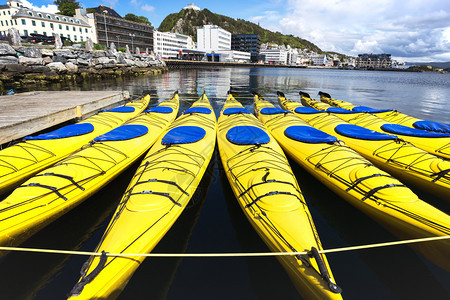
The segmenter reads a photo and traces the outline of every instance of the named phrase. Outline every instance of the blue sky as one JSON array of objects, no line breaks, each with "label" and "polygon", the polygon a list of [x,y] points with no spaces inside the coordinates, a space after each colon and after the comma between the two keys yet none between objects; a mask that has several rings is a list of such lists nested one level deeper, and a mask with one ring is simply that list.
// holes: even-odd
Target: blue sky
[{"label": "blue sky", "polygon": [[[193,3],[202,9],[206,8],[213,12],[235,18],[243,19],[259,23],[262,27],[287,34],[292,34],[308,40],[319,46],[322,50],[333,51],[355,56],[361,53],[391,53],[396,60],[413,62],[428,61],[450,61],[450,0],[286,0],[248,0],[206,1],[200,0]],[[134,0],[104,0],[100,2],[96,0],[80,0],[80,4],[85,7],[94,7],[100,4],[111,7],[123,16],[127,13],[146,16],[156,28],[168,14],[180,11],[189,1],[170,0],[162,1]],[[51,0],[29,0],[29,5],[44,10],[54,12],[56,8]],[[28,0],[21,0],[26,4]]]}]

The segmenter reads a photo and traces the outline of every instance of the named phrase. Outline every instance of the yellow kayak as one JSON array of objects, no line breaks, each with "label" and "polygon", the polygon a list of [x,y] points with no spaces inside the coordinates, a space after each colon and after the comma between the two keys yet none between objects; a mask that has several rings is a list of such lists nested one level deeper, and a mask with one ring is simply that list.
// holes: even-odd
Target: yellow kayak
[{"label": "yellow kayak", "polygon": [[430,154],[416,147],[409,143],[399,139],[395,136],[381,133],[365,129],[359,126],[350,124],[332,114],[314,109],[310,107],[304,107],[299,103],[285,98],[284,94],[279,93],[278,100],[283,109],[292,111],[299,117],[314,127],[336,137],[340,140],[344,141],[348,146],[370,161],[379,168],[391,174],[401,181],[411,185],[416,186],[445,200],[450,199],[450,162]]},{"label": "yellow kayak", "polygon": [[172,99],[162,103],[157,107],[148,110],[124,124],[94,139],[86,146],[55,165],[39,173],[25,182],[14,190],[11,195],[0,203],[0,246],[13,246],[17,245],[89,197],[117,176],[147,151],[160,135],[175,118],[178,110],[178,95]]},{"label": "yellow kayak", "polygon": [[[338,195],[402,238],[407,239],[450,235],[450,216],[421,200],[408,188],[395,178],[377,168],[357,153],[346,146],[335,137],[313,127],[289,111],[278,108],[263,99],[259,95],[255,95],[254,100],[255,111],[260,121],[262,121],[289,156]],[[445,241],[441,248],[437,248],[432,252],[432,256],[439,256],[441,260],[445,262],[450,254],[450,241]]]},{"label": "yellow kayak", "polygon": [[344,120],[352,124],[356,125],[375,131],[382,133],[389,133],[397,136],[402,139],[411,143],[417,147],[435,155],[450,159],[450,134],[446,133],[427,131],[396,124],[392,124],[370,113],[349,111],[349,110],[337,107],[333,107],[326,103],[313,100],[305,93],[301,93],[301,102],[306,106],[312,107],[318,110],[324,110],[335,115]]},{"label": "yellow kayak", "polygon": [[33,175],[64,158],[80,148],[94,138],[122,124],[126,121],[140,114],[147,106],[151,97],[147,95],[138,101],[129,103],[124,106],[108,110],[102,111],[95,115],[81,122],[63,127],[54,131],[36,136],[25,137],[23,141],[0,151],[0,194],[12,189]]},{"label": "yellow kayak", "polygon": [[[208,99],[205,94],[171,125],[157,141],[143,160],[127,189],[111,221],[95,251],[99,253],[149,253],[156,245],[171,227],[180,215],[190,200],[203,176],[212,156],[215,147],[216,133],[216,118]],[[70,293],[70,299],[113,299],[117,297],[126,285],[134,272],[145,258],[141,256],[108,256],[104,254],[100,257],[91,257],[83,267],[82,276]]]},{"label": "yellow kayak", "polygon": [[263,125],[230,94],[219,117],[217,138],[221,160],[231,187],[239,203],[247,218],[257,232],[271,250],[275,252],[308,251],[312,255],[298,256],[277,256],[301,294],[307,299],[341,299],[341,289],[336,285],[325,255],[316,251],[322,249],[321,243],[316,231],[313,221],[307,206],[286,158],[277,142],[268,134]]},{"label": "yellow kayak", "polygon": [[332,106],[338,107],[353,111],[370,113],[378,117],[383,119],[388,122],[406,126],[423,130],[439,132],[444,133],[450,133],[450,125],[433,121],[428,121],[416,118],[402,113],[396,110],[390,109],[375,109],[370,107],[362,106],[358,106],[346,101],[334,99],[327,93],[319,92],[320,100]]}]

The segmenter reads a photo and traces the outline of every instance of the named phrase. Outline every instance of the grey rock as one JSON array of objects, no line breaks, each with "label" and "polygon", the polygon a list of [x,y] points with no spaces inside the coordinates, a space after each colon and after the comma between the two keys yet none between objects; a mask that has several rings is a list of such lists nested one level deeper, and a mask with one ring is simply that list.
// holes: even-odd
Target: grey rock
[{"label": "grey rock", "polygon": [[48,73],[52,70],[49,67],[41,65],[32,65],[31,68],[32,72],[37,73]]},{"label": "grey rock", "polygon": [[103,65],[101,64],[95,64],[94,68],[97,69],[102,69],[103,67]]},{"label": "grey rock", "polygon": [[19,64],[30,65],[44,65],[44,63],[43,58],[35,58],[23,56],[20,56],[19,59]]},{"label": "grey rock", "polygon": [[17,54],[15,50],[8,44],[6,44],[0,43],[0,56],[9,56],[7,55],[15,56]]},{"label": "grey rock", "polygon": [[72,64],[77,64],[77,59],[67,59],[67,62],[74,63]]},{"label": "grey rock", "polygon": [[115,68],[116,66],[116,64],[114,63],[106,63],[108,64],[104,64],[103,67],[104,68]]},{"label": "grey rock", "polygon": [[126,44],[126,48],[125,46],[126,50],[125,53],[128,54],[132,55],[131,54],[128,44],[127,46]]},{"label": "grey rock", "polygon": [[53,50],[49,49],[42,48],[44,49],[40,49],[42,56],[50,56],[50,57],[54,55]]},{"label": "grey rock", "polygon": [[78,56],[71,51],[67,49],[63,49],[61,50],[54,50],[54,55],[59,56],[66,57],[64,58],[76,59],[77,57]]},{"label": "grey rock", "polygon": [[124,62],[126,66],[134,66],[135,64],[135,62],[133,60],[129,59],[124,59]]},{"label": "grey rock", "polygon": [[99,57],[93,62],[96,64],[106,64],[110,62],[110,58],[106,57]]},{"label": "grey rock", "polygon": [[92,59],[93,57],[92,53],[84,52],[82,52],[78,54],[78,59],[82,59],[85,60]]},{"label": "grey rock", "polygon": [[8,72],[23,73],[25,73],[32,70],[31,69],[29,66],[22,65],[17,63],[18,64],[5,64],[4,67],[5,67],[4,70]]},{"label": "grey rock", "polygon": [[9,45],[16,46],[22,46],[19,32],[16,28],[13,27],[8,29],[8,33],[7,36]]},{"label": "grey rock", "polygon": [[67,68],[66,67],[63,63],[59,62],[54,62],[47,65],[51,70],[58,72],[56,73],[65,73],[67,72]]},{"label": "grey rock", "polygon": [[43,60],[44,64],[48,64],[54,61],[53,60],[51,57],[47,56],[43,58]]},{"label": "grey rock", "polygon": [[85,47],[86,51],[91,52],[95,51],[94,50],[93,40],[92,42],[92,40],[88,38],[86,42],[85,43]]},{"label": "grey rock", "polygon": [[60,34],[55,34],[55,49],[61,49],[63,46],[62,40],[61,39]]},{"label": "grey rock", "polygon": [[19,61],[17,57],[13,56],[0,56],[0,64],[17,64],[18,62]]},{"label": "grey rock", "polygon": [[117,64],[126,64],[125,61],[126,60],[124,55],[121,55],[116,58]]},{"label": "grey rock", "polygon": [[85,59],[79,58],[77,60],[77,65],[82,65],[87,66],[91,63],[88,62],[90,61]]},{"label": "grey rock", "polygon": [[109,46],[110,51],[114,53],[118,51],[117,50],[116,46],[114,42],[111,42]]},{"label": "grey rock", "polygon": [[107,52],[103,50],[96,50],[94,51],[93,52],[93,57],[97,58],[101,57],[105,57],[106,55],[105,53]]},{"label": "grey rock", "polygon": [[75,64],[71,62],[67,62],[65,65],[65,68],[66,66],[68,72],[71,73],[76,73],[78,70],[77,64],[76,66]]},{"label": "grey rock", "polygon": [[139,61],[135,61],[135,65],[138,67],[142,68],[147,67],[147,64],[145,62],[138,60]]},{"label": "grey rock", "polygon": [[68,61],[67,60],[65,57],[61,56],[53,56],[53,62],[59,62],[63,64],[64,64]]},{"label": "grey rock", "polygon": [[19,53],[24,56],[30,58],[41,58],[42,56],[41,52],[38,48],[34,47],[20,47],[18,50]]}]

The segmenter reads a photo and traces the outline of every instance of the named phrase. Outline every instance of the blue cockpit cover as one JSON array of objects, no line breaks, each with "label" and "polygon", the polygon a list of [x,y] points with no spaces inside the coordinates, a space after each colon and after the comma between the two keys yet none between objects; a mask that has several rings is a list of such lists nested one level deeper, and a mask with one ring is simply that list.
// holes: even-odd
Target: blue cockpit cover
[{"label": "blue cockpit cover", "polygon": [[341,124],[335,127],[335,131],[340,134],[348,137],[353,138],[367,140],[393,140],[397,139],[397,136],[378,132],[357,125],[349,124]]},{"label": "blue cockpit cover", "polygon": [[143,125],[135,125],[132,124],[128,125],[123,125],[95,138],[93,141],[95,142],[118,141],[128,140],[142,136],[148,133],[148,128]]},{"label": "blue cockpit cover", "polygon": [[299,107],[298,107],[294,110],[296,113],[303,114],[310,114],[321,113],[325,113],[325,111],[320,111],[315,109],[311,107],[307,107],[301,106]]},{"label": "blue cockpit cover", "polygon": [[266,108],[262,108],[260,111],[261,114],[269,115],[280,114],[289,113],[289,111],[281,109],[282,108],[274,107],[264,107]]},{"label": "blue cockpit cover", "polygon": [[301,142],[308,143],[328,143],[337,141],[337,138],[315,128],[308,126],[291,126],[285,129],[285,135],[290,138]]},{"label": "blue cockpit cover", "polygon": [[161,106],[157,106],[146,110],[143,112],[152,112],[161,113],[165,113],[165,114],[173,112],[173,109],[171,107]]},{"label": "blue cockpit cover", "polygon": [[352,108],[352,111],[357,112],[375,113],[379,113],[393,111],[392,109],[375,109],[370,107],[364,106],[357,106]]},{"label": "blue cockpit cover", "polygon": [[184,112],[184,114],[197,113],[206,114],[210,114],[212,112],[211,109],[210,109],[206,107],[192,107],[188,109]]},{"label": "blue cockpit cover", "polygon": [[240,114],[238,113],[246,114],[250,114],[252,113],[248,110],[244,108],[236,107],[231,107],[233,108],[228,108],[223,111],[223,114],[225,115]]},{"label": "blue cockpit cover", "polygon": [[121,107],[117,107],[112,109],[106,110],[102,110],[99,112],[111,112],[128,113],[136,111],[134,107],[122,106]]},{"label": "blue cockpit cover", "polygon": [[180,144],[184,144],[193,143],[199,141],[205,137],[206,132],[203,128],[195,126],[180,126],[172,129],[163,136],[162,140],[162,144],[165,145]]},{"label": "blue cockpit cover", "polygon": [[423,130],[396,124],[385,124],[381,126],[381,129],[387,132],[397,134],[411,136],[415,137],[436,138],[450,137],[450,133],[443,133]]},{"label": "blue cockpit cover", "polygon": [[354,111],[350,111],[342,108],[336,107],[329,107],[326,111],[328,112],[340,114],[348,114],[357,113]]},{"label": "blue cockpit cover", "polygon": [[263,130],[257,127],[253,126],[236,126],[230,129],[229,129],[226,135],[227,139],[231,142],[238,145],[254,145],[265,144],[269,143],[270,139],[267,133]]},{"label": "blue cockpit cover", "polygon": [[416,121],[413,125],[415,128],[423,130],[438,132],[443,133],[450,133],[450,125],[442,123],[431,121]]},{"label": "blue cockpit cover", "polygon": [[94,126],[89,123],[82,123],[80,124],[76,124],[68,125],[51,132],[42,134],[37,136],[33,136],[25,137],[24,140],[46,140],[66,138],[76,136],[78,136],[92,132],[94,130]]}]

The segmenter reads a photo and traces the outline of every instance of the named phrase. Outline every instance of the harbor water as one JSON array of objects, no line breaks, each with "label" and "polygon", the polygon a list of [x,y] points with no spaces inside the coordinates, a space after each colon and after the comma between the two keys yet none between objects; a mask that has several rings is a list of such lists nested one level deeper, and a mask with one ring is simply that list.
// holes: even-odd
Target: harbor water
[{"label": "harbor water", "polygon": [[[180,112],[188,108],[204,91],[209,98],[217,116],[226,98],[227,91],[231,89],[246,108],[253,112],[251,91],[258,92],[277,105],[276,91],[282,91],[290,100],[299,100],[299,91],[307,92],[317,100],[319,91],[327,92],[334,98],[376,108],[394,108],[409,115],[428,120],[450,123],[450,74],[364,71],[269,68],[222,68],[208,69],[174,70],[158,76],[85,83],[78,86],[50,86],[46,89],[103,90],[127,90],[133,95],[151,94],[151,107],[169,97],[178,89],[181,102]],[[138,269],[118,299],[302,299],[282,267],[274,257],[235,258],[147,258]],[[432,263],[408,245],[386,247],[326,254],[338,286],[343,288],[343,299],[450,299],[450,273]],[[217,151],[200,185],[187,208],[172,228],[152,252],[158,253],[217,253],[268,252],[268,249],[247,221],[236,201],[225,176]],[[396,241],[397,237],[333,193],[294,162],[290,162],[309,207],[324,248],[328,249]],[[64,299],[79,278],[79,273],[88,256],[12,252],[0,259],[0,299]],[[94,250],[137,167],[137,163],[99,192],[25,242],[21,247],[84,251]],[[421,198],[450,214],[450,204],[411,187]]]}]

